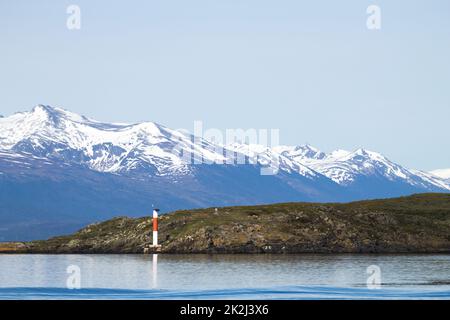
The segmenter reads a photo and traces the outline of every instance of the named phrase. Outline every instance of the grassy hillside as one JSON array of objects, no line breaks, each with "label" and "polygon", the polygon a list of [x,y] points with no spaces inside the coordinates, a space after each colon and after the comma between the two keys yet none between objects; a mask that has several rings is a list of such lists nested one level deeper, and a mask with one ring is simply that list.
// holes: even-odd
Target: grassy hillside
[{"label": "grassy hillside", "polygon": [[[360,253],[441,252],[450,253],[450,194],[421,194],[401,198],[344,203],[290,203],[256,206],[223,207],[216,214],[214,208],[174,212],[161,216],[159,224],[162,252],[179,253],[300,253],[307,252],[324,253],[339,252]],[[45,241],[39,241],[20,244],[16,252],[83,253],[142,253],[145,247],[151,244],[151,217],[135,219],[120,217],[89,226],[70,236],[58,237]]]}]

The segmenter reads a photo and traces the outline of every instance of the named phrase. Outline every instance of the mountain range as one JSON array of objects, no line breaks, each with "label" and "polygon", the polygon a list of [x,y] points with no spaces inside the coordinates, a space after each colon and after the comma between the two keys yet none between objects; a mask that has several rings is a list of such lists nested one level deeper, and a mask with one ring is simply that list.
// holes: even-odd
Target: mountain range
[{"label": "mountain range", "polygon": [[[342,202],[365,199],[394,197],[425,192],[450,192],[450,169],[427,172],[409,169],[391,161],[379,153],[363,149],[352,151],[338,150],[327,154],[309,145],[268,147],[260,145],[237,142],[227,145],[219,145],[204,139],[151,122],[132,124],[108,123],[96,121],[60,108],[38,105],[28,112],[22,112],[0,118],[0,241],[32,240],[75,231],[88,223],[121,215],[136,217],[148,215],[154,205],[165,211],[216,206],[246,205],[301,201],[316,202]],[[260,174],[267,167],[277,174]]]}]

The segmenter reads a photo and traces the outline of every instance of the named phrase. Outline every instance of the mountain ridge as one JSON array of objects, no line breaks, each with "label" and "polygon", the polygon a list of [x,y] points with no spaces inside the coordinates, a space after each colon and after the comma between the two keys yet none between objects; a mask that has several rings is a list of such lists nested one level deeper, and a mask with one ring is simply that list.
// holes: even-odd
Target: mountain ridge
[{"label": "mountain ridge", "polygon": [[[45,232],[45,223],[52,226],[72,224],[57,232],[72,232],[81,225],[123,213],[139,216],[146,214],[153,204],[163,207],[165,211],[210,206],[265,204],[289,201],[332,201],[341,202],[374,198],[385,198],[424,192],[450,192],[450,182],[431,173],[404,168],[378,153],[361,148],[354,151],[338,150],[327,154],[309,145],[269,147],[239,143],[220,145],[189,133],[176,131],[154,122],[143,122],[132,124],[100,122],[60,108],[38,105],[28,112],[21,112],[0,119],[0,218],[0,240],[19,240],[32,234],[32,238],[51,236],[56,232]],[[277,174],[261,175],[267,169]],[[243,164],[236,159],[245,159]]]}]

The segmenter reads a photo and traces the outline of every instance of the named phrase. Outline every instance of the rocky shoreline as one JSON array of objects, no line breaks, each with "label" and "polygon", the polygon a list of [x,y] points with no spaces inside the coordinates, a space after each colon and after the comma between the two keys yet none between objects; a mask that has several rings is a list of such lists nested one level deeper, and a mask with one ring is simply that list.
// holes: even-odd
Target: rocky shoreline
[{"label": "rocky shoreline", "polygon": [[[421,194],[401,198],[355,202],[351,203],[291,203],[256,206],[229,207],[179,211],[160,216],[159,226],[161,253],[350,253],[450,253],[450,194]],[[90,225],[73,234],[40,241],[7,243],[0,243],[0,253],[45,253],[52,254],[139,253],[150,252],[152,222],[150,217],[131,219],[124,216]]]}]

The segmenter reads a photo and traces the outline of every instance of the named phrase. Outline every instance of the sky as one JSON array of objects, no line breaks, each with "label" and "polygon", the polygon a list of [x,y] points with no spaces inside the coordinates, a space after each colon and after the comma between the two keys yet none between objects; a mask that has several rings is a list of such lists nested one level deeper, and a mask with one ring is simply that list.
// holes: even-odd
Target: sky
[{"label": "sky", "polygon": [[[392,160],[411,168],[426,170],[450,167],[450,0],[415,1],[323,0],[310,1],[290,0],[146,0],[122,1],[0,0],[0,114],[6,116],[18,111],[30,110],[37,104],[58,106],[101,121],[116,122],[154,121],[174,129],[183,128],[193,131],[195,120],[203,121],[204,128],[233,129],[280,129],[280,144],[293,145],[308,143],[326,152],[336,149],[353,150],[362,147],[382,153]],[[381,11],[381,30],[368,30],[366,23],[369,16],[366,11],[369,5],[377,5]],[[72,4],[80,7],[81,19],[80,30],[67,29],[67,7]]]}]

